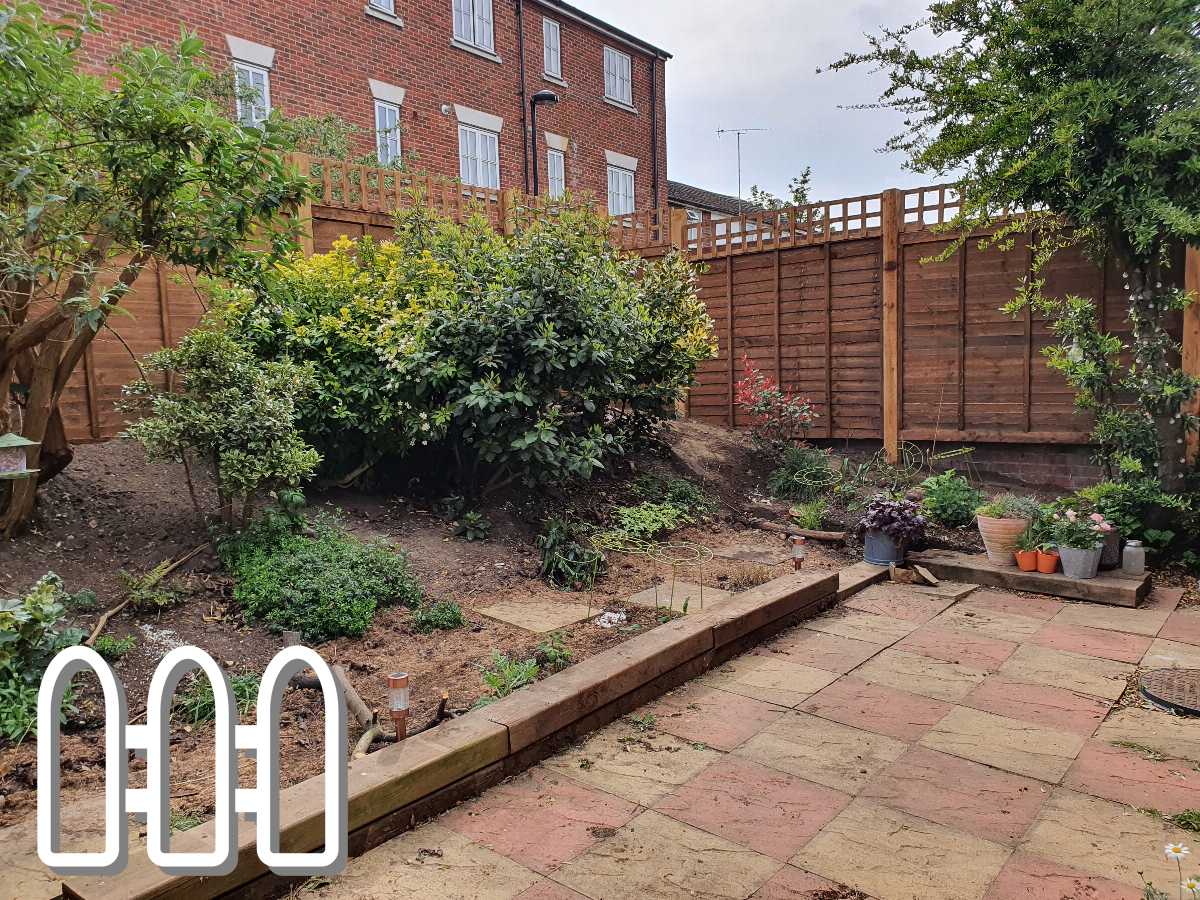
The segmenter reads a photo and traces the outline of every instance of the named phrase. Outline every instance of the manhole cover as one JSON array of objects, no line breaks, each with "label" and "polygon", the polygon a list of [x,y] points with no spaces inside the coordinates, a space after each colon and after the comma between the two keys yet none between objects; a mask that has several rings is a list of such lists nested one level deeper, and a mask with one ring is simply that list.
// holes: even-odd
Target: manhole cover
[{"label": "manhole cover", "polygon": [[1200,669],[1171,668],[1151,670],[1142,675],[1140,690],[1141,694],[1153,703],[1177,713],[1200,714]]}]

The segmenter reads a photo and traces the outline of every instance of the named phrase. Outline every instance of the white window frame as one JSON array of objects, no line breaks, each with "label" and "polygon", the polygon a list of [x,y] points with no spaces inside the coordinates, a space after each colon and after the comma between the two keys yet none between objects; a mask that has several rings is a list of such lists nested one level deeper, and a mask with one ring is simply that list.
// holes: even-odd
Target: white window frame
[{"label": "white window frame", "polygon": [[390,16],[395,16],[395,0],[368,0],[368,6],[373,8]]},{"label": "white window frame", "polygon": [[563,78],[561,44],[561,24],[554,20],[544,16],[543,21],[544,62],[544,74],[552,78],[559,79]]},{"label": "white window frame", "polygon": [[481,188],[500,189],[499,133],[460,122],[459,132],[460,179],[465,185]]},{"label": "white window frame", "polygon": [[608,180],[608,207],[610,216],[618,216],[630,214],[636,212],[636,171],[609,164],[607,168]]},{"label": "white window frame", "polygon": [[632,75],[632,59],[630,55],[605,45],[604,50],[604,69],[605,97],[610,100],[621,105],[632,108],[633,104]]},{"label": "white window frame", "polygon": [[453,0],[453,35],[455,40],[491,53],[495,53],[493,0]]},{"label": "white window frame", "polygon": [[547,192],[549,197],[554,200],[562,199],[565,195],[566,190],[565,167],[565,152],[552,147],[547,149]]},{"label": "white window frame", "polygon": [[[245,126],[258,127],[268,118],[271,112],[270,79],[270,69],[265,67],[238,60],[234,60],[235,84],[237,88],[236,111],[238,121]],[[253,88],[253,78],[259,74],[262,78],[261,104],[248,101],[241,95],[242,91],[241,78],[245,76]],[[259,108],[263,109],[260,117],[256,112]]]},{"label": "white window frame", "polygon": [[[381,165],[386,166],[392,165],[401,158],[402,154],[400,123],[401,119],[401,107],[397,104],[376,98],[374,102],[377,155]],[[393,117],[395,121],[388,127],[384,127],[384,118]]]}]

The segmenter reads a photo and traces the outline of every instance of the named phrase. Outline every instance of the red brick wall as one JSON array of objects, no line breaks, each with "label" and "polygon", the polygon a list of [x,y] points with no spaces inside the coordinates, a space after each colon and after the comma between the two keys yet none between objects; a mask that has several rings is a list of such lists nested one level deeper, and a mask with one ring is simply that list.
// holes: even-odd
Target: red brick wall
[{"label": "red brick wall", "polygon": [[[418,154],[414,166],[438,174],[458,176],[457,118],[441,113],[443,104],[460,104],[504,118],[500,141],[501,187],[525,188],[515,0],[494,0],[496,63],[453,46],[452,0],[395,0],[404,28],[365,14],[366,0],[319,0],[269,3],[244,0],[206,0],[200,3],[171,0],[110,0],[113,9],[103,17],[105,33],[87,43],[88,56],[97,69],[122,45],[168,44],[178,38],[180,22],[201,35],[217,67],[230,64],[225,34],[273,47],[277,52],[270,77],[272,106],[290,115],[334,113],[364,130],[363,152],[374,148],[374,106],[367,79],[374,78],[406,89],[402,111],[403,149]],[[525,4],[527,92],[550,88],[562,96],[559,106],[539,109],[538,149],[544,190],[546,149],[541,132],[550,131],[571,139],[566,166],[567,187],[575,194],[592,193],[603,202],[607,194],[606,149],[639,159],[635,190],[638,210],[654,206],[650,56],[557,12],[544,11],[560,23],[564,86],[543,79],[542,6],[533,0]],[[604,102],[603,46],[607,43],[632,57],[634,114]],[[658,154],[658,203],[666,204],[665,60],[657,60]],[[78,9],[74,0],[42,0],[51,17]]]}]

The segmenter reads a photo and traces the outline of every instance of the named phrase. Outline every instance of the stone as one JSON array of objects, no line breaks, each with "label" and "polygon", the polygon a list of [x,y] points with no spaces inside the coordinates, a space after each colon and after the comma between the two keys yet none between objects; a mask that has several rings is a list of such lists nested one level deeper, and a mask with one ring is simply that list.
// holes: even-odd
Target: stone
[{"label": "stone", "polygon": [[1200,668],[1200,647],[1191,644],[1158,638],[1153,641],[1141,662],[1142,668]]},{"label": "stone", "polygon": [[781,868],[779,862],[653,811],[646,811],[612,836],[602,841],[585,854],[562,867],[555,876],[556,880],[594,900],[628,900],[635,898],[670,900],[689,895],[736,900],[747,897]]},{"label": "stone", "polygon": [[1063,788],[1055,788],[1019,849],[1055,863],[1064,863],[1087,873],[1137,888],[1143,885],[1142,875],[1161,889],[1167,889],[1169,897],[1176,889],[1179,879],[1176,864],[1164,858],[1163,847],[1170,842],[1180,842],[1190,847],[1194,834],[1171,827],[1158,818],[1147,815],[1136,808],[1093,797]]},{"label": "stone", "polygon": [[800,664],[778,655],[750,653],[731,661],[698,679],[698,683],[747,697],[789,708],[797,705],[836,679],[833,673]]},{"label": "stone", "polygon": [[979,608],[1002,613],[1047,621],[1053,618],[1068,605],[1061,600],[1045,597],[994,591],[978,591],[963,604],[969,608]]},{"label": "stone", "polygon": [[585,742],[544,762],[544,767],[586,785],[648,807],[689,780],[720,756],[717,752],[665,734],[639,730],[624,722],[617,722],[595,733]]},{"label": "stone", "polygon": [[959,701],[973,691],[987,676],[986,672],[915,653],[892,648],[883,651],[859,667],[855,673],[859,678],[935,699],[950,702]]},{"label": "stone", "polygon": [[913,623],[891,617],[838,608],[812,619],[805,623],[804,627],[808,629],[875,644],[889,645],[899,640],[918,627]]},{"label": "stone", "polygon": [[849,672],[883,649],[882,645],[798,627],[785,632],[766,647],[768,651],[780,654],[794,662],[842,675]]},{"label": "stone", "polygon": [[545,879],[542,879],[519,895],[516,900],[588,900],[582,895],[566,887]]},{"label": "stone", "polygon": [[923,900],[979,900],[1008,857],[1009,849],[960,831],[920,819],[867,800],[855,800],[791,861],[794,865],[881,898],[919,898]]},{"label": "stone", "polygon": [[1200,609],[1196,608],[1174,610],[1158,633],[1159,638],[1200,646]]},{"label": "stone", "polygon": [[1154,607],[1149,604],[1140,608],[1127,608],[1104,606],[1089,604],[1069,604],[1054,620],[1060,624],[1081,626],[1149,636],[1155,636],[1170,616],[1172,609]]},{"label": "stone", "polygon": [[693,683],[668,694],[647,708],[647,712],[655,716],[657,729],[691,742],[700,742],[719,750],[730,751],[779,718],[784,713],[780,707],[737,694]]},{"label": "stone", "polygon": [[1110,700],[1117,700],[1127,688],[1129,678],[1135,671],[1133,666],[1081,654],[1024,644],[999,668],[999,673],[1010,680],[1039,685],[1047,685]]},{"label": "stone", "polygon": [[728,544],[713,548],[714,556],[718,559],[748,562],[768,567],[789,563],[791,559],[790,549],[777,540],[769,539],[734,541]]},{"label": "stone", "polygon": [[834,882],[787,864],[751,896],[750,900],[823,900],[835,896],[839,886]]},{"label": "stone", "polygon": [[700,586],[689,582],[677,581],[672,588],[670,580],[629,596],[622,601],[627,604],[651,608],[661,608],[682,611],[686,601],[688,613],[697,613],[712,607],[733,596],[730,592],[704,585],[702,597]]},{"label": "stone", "polygon": [[1048,795],[1044,785],[1034,780],[921,747],[914,747],[884,770],[862,789],[860,796],[924,819],[963,831],[997,843],[1012,844],[1022,837]]},{"label": "stone", "polygon": [[1141,890],[1100,877],[1094,876],[1060,863],[1056,863],[1024,853],[1015,853],[1004,866],[986,895],[984,900],[1012,900],[1017,897],[1023,900],[1142,900],[1143,894]]},{"label": "stone", "polygon": [[839,723],[906,741],[916,741],[931,727],[943,718],[952,708],[950,704],[863,680],[853,676],[844,676],[800,705],[799,710]]},{"label": "stone", "polygon": [[867,586],[885,581],[889,578],[889,571],[887,567],[882,567],[863,561],[841,569],[838,574],[837,600],[842,601],[862,590]]},{"label": "stone", "polygon": [[904,752],[906,745],[897,740],[802,713],[790,712],[734,751],[733,754],[847,793],[854,793],[878,772]]},{"label": "stone", "polygon": [[929,621],[955,601],[936,594],[930,595],[919,592],[912,586],[903,586],[886,583],[872,586],[846,600],[844,607],[920,624]]},{"label": "stone", "polygon": [[[493,619],[504,622],[537,634],[549,633],[589,619],[589,607],[583,604],[566,601],[534,601],[509,601],[492,605],[476,610],[481,614]],[[603,610],[598,607],[591,607],[590,614],[599,614]]]},{"label": "stone", "polygon": [[1060,688],[1012,681],[1001,675],[991,675],[963,701],[962,705],[987,712],[1079,734],[1085,737],[1092,735],[1112,706],[1111,702]]},{"label": "stone", "polygon": [[1029,641],[1039,646],[1068,651],[1137,665],[1150,646],[1151,641],[1148,637],[1107,630],[1091,628],[1055,622],[1050,622]]},{"label": "stone", "polygon": [[964,707],[956,707],[919,741],[923,746],[1018,774],[1056,783],[1065,774],[1085,741],[1080,735]]},{"label": "stone", "polygon": [[729,756],[713,764],[656,804],[654,809],[671,817],[783,862],[792,856],[849,803],[851,797],[840,792],[747,760]]},{"label": "stone", "polygon": [[957,630],[1005,641],[1018,641],[1027,639],[1037,632],[1043,625],[1042,620],[1020,615],[994,611],[981,607],[976,607],[960,604],[945,611],[932,621],[932,626]]},{"label": "stone", "polygon": [[1179,813],[1186,809],[1200,809],[1200,773],[1186,760],[1165,758],[1150,749],[1134,744],[1119,745],[1102,741],[1088,741],[1063,780],[1063,786],[1084,793],[1137,807],[1151,808],[1167,814]]},{"label": "stone", "polygon": [[1200,731],[1194,718],[1179,717],[1163,711],[1130,707],[1114,712],[1097,730],[1095,736],[1097,740],[1113,743],[1125,743],[1148,747],[1166,757],[1186,760],[1200,766]]},{"label": "stone", "polygon": [[894,645],[895,649],[913,652],[937,659],[959,664],[973,670],[988,672],[993,672],[1010,656],[1017,646],[1014,642],[991,638],[980,634],[928,625],[924,625]]}]

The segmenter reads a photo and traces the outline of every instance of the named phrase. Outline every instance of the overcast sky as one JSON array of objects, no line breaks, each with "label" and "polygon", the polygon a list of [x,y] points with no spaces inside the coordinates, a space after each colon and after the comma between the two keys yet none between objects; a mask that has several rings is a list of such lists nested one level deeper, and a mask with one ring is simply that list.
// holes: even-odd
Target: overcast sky
[{"label": "overcast sky", "polygon": [[897,129],[898,117],[887,112],[843,109],[848,104],[876,101],[885,80],[867,67],[818,75],[815,71],[848,50],[865,48],[864,33],[921,18],[928,0],[681,0],[572,0],[577,6],[674,54],[667,66],[668,177],[729,194],[738,192],[735,137],[715,135],[718,128],[768,128],[743,137],[743,194],[756,183],[781,196],[790,178],[810,164],[813,171],[813,199],[821,200],[874,192],[887,187],[914,187],[929,180],[902,170],[902,158],[876,152]]}]

